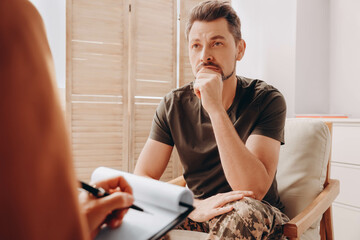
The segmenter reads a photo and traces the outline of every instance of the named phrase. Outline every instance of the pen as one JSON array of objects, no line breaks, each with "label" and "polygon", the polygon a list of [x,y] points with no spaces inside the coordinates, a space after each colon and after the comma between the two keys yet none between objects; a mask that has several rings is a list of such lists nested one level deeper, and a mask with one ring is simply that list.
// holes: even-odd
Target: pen
[{"label": "pen", "polygon": [[[81,188],[87,191],[93,195],[98,198],[104,197],[110,195],[109,193],[104,190],[104,189],[100,187],[101,188],[96,188],[89,185],[81,181],[79,181],[81,184]],[[141,208],[133,204],[133,205],[130,206],[130,208],[143,212],[145,211]]]}]

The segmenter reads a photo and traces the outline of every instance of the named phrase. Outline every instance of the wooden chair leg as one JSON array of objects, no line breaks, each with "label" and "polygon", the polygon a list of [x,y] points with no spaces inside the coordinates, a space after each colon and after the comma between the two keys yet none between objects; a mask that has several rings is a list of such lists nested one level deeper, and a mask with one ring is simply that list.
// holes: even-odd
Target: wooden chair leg
[{"label": "wooden chair leg", "polygon": [[334,239],[333,232],[332,213],[332,210],[330,206],[324,213],[320,224],[320,230],[321,240],[332,240]]}]

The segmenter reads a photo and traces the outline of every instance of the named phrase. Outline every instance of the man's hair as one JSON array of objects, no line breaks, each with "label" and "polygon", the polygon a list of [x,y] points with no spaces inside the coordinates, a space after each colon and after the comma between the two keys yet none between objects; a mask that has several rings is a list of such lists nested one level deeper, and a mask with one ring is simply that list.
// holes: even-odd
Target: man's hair
[{"label": "man's hair", "polygon": [[233,36],[237,44],[242,38],[241,33],[241,24],[240,20],[235,11],[231,6],[229,2],[225,2],[216,0],[205,1],[200,3],[193,8],[190,13],[187,23],[186,30],[185,34],[188,41],[190,31],[194,22],[197,21],[205,21],[209,22],[221,18],[225,18],[228,23],[228,28],[230,32]]}]

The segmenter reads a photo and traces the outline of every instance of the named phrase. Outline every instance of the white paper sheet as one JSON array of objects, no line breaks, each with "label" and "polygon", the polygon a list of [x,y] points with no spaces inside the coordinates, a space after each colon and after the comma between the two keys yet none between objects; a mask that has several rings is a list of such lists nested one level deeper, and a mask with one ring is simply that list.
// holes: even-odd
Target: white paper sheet
[{"label": "white paper sheet", "polygon": [[123,222],[120,228],[114,230],[106,229],[102,230],[96,239],[98,240],[139,239],[139,240],[148,239],[174,221],[180,215],[189,208],[179,206],[180,201],[187,204],[192,205],[193,201],[193,195],[189,189],[151,179],[108,168],[102,167],[97,169],[93,172],[92,179],[94,182],[120,175],[124,177],[132,187],[135,200],[134,204],[144,209],[147,212],[141,212],[130,208],[128,212],[124,217]]}]

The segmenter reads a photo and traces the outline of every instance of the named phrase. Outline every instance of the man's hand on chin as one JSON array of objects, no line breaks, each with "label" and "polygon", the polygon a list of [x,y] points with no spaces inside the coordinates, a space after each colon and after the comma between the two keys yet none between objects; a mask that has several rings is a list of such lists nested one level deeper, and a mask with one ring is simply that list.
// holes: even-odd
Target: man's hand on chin
[{"label": "man's hand on chin", "polygon": [[219,109],[223,108],[222,101],[222,94],[223,84],[221,74],[219,73],[219,69],[213,66],[207,66],[202,68],[196,73],[196,79],[194,85],[194,92],[199,99],[201,99],[202,104],[206,111],[210,113]]}]

